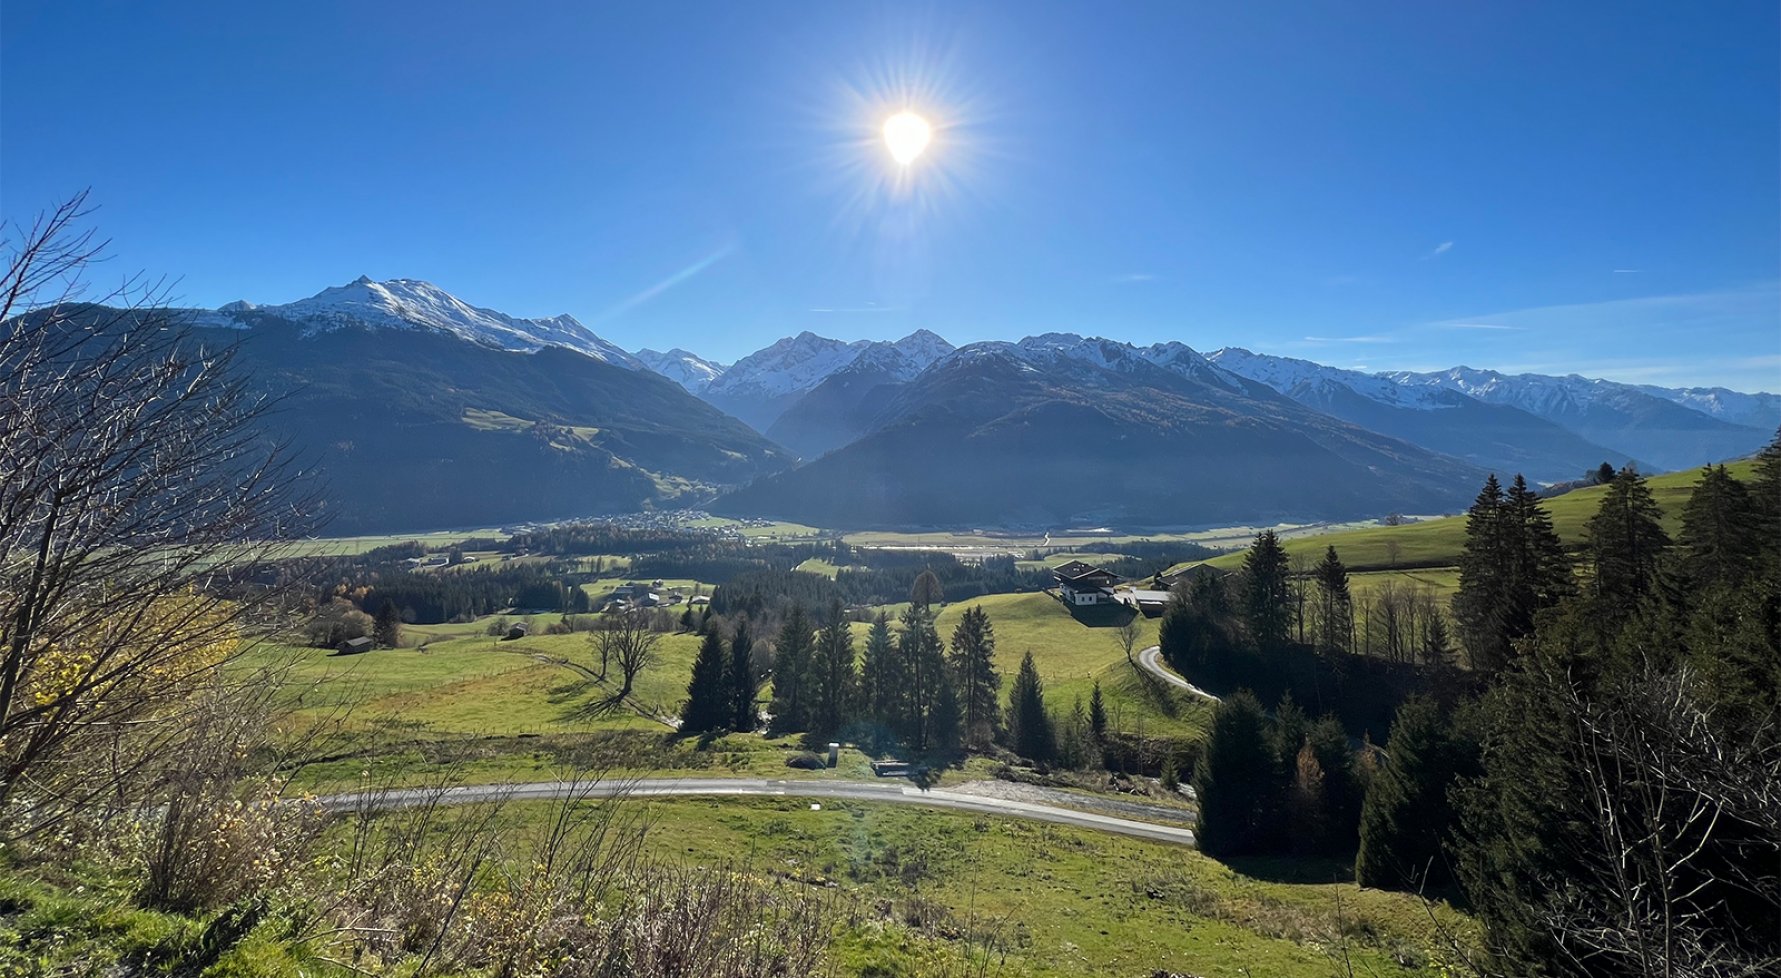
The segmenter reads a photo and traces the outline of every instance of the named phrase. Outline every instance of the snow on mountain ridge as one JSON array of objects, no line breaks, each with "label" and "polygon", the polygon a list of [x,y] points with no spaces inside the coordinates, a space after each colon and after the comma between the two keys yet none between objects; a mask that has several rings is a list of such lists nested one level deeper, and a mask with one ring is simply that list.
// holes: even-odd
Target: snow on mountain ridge
[{"label": "snow on mountain ridge", "polygon": [[1420,410],[1442,410],[1457,406],[1451,398],[1425,386],[1401,383],[1387,377],[1327,366],[1310,361],[1255,353],[1242,348],[1229,347],[1213,352],[1208,359],[1220,367],[1288,394],[1298,388],[1329,384],[1345,387],[1361,396],[1385,405]]},{"label": "snow on mountain ridge", "polygon": [[270,316],[299,323],[310,333],[360,326],[397,329],[430,329],[446,332],[472,342],[499,349],[532,352],[547,346],[567,347],[599,360],[632,369],[642,369],[641,361],[595,334],[569,314],[537,319],[521,319],[493,310],[469,305],[443,289],[421,280],[397,279],[379,283],[364,275],[346,285],[327,288],[311,297],[280,305],[260,306],[241,300],[203,314],[206,326],[218,320],[243,326],[242,317],[250,315]]},{"label": "snow on mountain ridge", "polygon": [[647,368],[672,380],[691,393],[699,394],[725,372],[725,365],[707,360],[681,348],[674,348],[664,353],[649,349],[641,349],[634,354]]}]

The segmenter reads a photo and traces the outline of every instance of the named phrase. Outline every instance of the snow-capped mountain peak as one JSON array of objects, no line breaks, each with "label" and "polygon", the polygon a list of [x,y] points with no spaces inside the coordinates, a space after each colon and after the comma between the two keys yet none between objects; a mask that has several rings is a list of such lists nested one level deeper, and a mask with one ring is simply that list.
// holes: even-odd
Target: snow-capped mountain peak
[{"label": "snow-capped mountain peak", "polygon": [[380,282],[363,275],[345,285],[327,288],[311,297],[280,305],[260,306],[244,301],[233,302],[205,315],[206,320],[236,320],[251,315],[280,319],[300,324],[308,334],[351,327],[443,331],[474,343],[499,349],[531,352],[547,346],[565,347],[618,366],[639,370],[643,365],[628,353],[593,333],[569,314],[537,319],[522,319],[469,304],[431,283],[414,279],[396,279]]},{"label": "snow-capped mountain peak", "polygon": [[1209,358],[1217,366],[1243,377],[1256,381],[1299,400],[1323,385],[1340,386],[1368,399],[1387,406],[1423,410],[1439,410],[1456,406],[1457,402],[1437,389],[1421,385],[1403,383],[1387,376],[1375,375],[1318,364],[1310,361],[1255,353],[1242,348],[1230,347],[1215,351]]},{"label": "snow-capped mountain peak", "polygon": [[674,381],[690,392],[697,394],[709,387],[726,369],[723,364],[707,360],[681,348],[674,348],[664,353],[648,349],[638,350],[635,356],[651,370]]}]

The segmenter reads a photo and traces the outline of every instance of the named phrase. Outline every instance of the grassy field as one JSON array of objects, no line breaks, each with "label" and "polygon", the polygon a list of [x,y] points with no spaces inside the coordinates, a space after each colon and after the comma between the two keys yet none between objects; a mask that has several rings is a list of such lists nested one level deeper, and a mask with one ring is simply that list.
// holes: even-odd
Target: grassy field
[{"label": "grassy field", "polygon": [[[639,804],[649,854],[693,864],[739,867],[753,874],[828,887],[840,906],[853,906],[863,919],[842,930],[835,951],[841,975],[916,976],[931,973],[964,951],[958,933],[985,928],[1003,948],[989,973],[1022,978],[1174,972],[1201,975],[1325,976],[1338,973],[1336,958],[1346,946],[1357,974],[1384,976],[1438,974],[1442,942],[1430,911],[1444,928],[1469,936],[1471,924],[1444,905],[1426,906],[1414,896],[1361,889],[1343,881],[1345,868],[1325,863],[1296,864],[1284,878],[1279,864],[1226,865],[1187,849],[1041,823],[827,800],[814,810],[794,795],[783,799],[672,799]],[[547,805],[519,806],[518,818],[543,819]]]},{"label": "grassy field", "polygon": [[1372,524],[1368,521],[1348,523],[1278,524],[1271,526],[1234,526],[1169,532],[1129,533],[1070,531],[1019,533],[995,531],[945,531],[923,532],[873,531],[844,532],[843,539],[851,545],[865,547],[942,550],[961,555],[1013,555],[1019,557],[1033,550],[1052,550],[1060,548],[1104,557],[1120,545],[1141,542],[1191,542],[1216,549],[1246,546],[1263,529],[1273,529],[1284,538],[1318,534]]},{"label": "grassy field", "polygon": [[[1396,567],[1437,567],[1454,565],[1463,546],[1465,517],[1458,514],[1395,527],[1379,526],[1287,538],[1285,546],[1290,555],[1316,560],[1328,546],[1334,546],[1350,570],[1381,570]],[[1582,545],[1586,525],[1599,507],[1607,486],[1594,486],[1571,491],[1544,503],[1564,544],[1574,547]],[[1655,476],[1647,480],[1656,499],[1664,509],[1666,529],[1673,535],[1679,529],[1681,509],[1699,478],[1699,469]],[[1727,464],[1728,471],[1741,480],[1750,480],[1755,462],[1747,460]],[[1208,565],[1227,568],[1241,566],[1242,553],[1232,553],[1205,561]]]},{"label": "grassy field", "polygon": [[[1045,685],[1047,703],[1053,710],[1068,710],[1077,695],[1086,703],[1095,681],[1100,681],[1114,727],[1151,736],[1174,736],[1199,739],[1211,717],[1205,701],[1154,682],[1126,661],[1110,620],[1092,627],[1076,620],[1062,604],[1045,593],[993,595],[951,605],[941,610],[937,623],[942,639],[947,640],[966,607],[981,606],[988,613],[997,641],[996,663],[1004,678],[1004,696],[1026,651],[1031,651]],[[1157,620],[1138,618],[1140,634],[1136,650],[1155,644]]]}]

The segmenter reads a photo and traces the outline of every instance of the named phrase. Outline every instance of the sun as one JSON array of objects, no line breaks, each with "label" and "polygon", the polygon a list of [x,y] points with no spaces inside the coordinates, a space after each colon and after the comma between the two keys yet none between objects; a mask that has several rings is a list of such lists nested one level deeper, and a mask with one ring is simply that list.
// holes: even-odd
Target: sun
[{"label": "sun", "polygon": [[932,127],[922,116],[906,110],[892,116],[883,124],[883,135],[892,157],[902,166],[908,166],[926,150],[932,138]]}]

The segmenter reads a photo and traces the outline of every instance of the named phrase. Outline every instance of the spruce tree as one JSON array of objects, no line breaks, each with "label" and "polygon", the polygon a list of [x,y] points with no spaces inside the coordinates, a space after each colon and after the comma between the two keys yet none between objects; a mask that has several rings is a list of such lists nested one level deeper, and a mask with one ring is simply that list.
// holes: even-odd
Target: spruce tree
[{"label": "spruce tree", "polygon": [[1464,542],[1459,560],[1459,589],[1452,602],[1464,645],[1474,667],[1486,670],[1499,669],[1509,661],[1510,651],[1505,620],[1508,604],[1509,549],[1507,544],[1505,498],[1494,473],[1488,478],[1467,514]]},{"label": "spruce tree", "polygon": [[734,699],[729,683],[730,677],[726,651],[722,640],[713,629],[707,632],[702,641],[693,665],[692,676],[687,688],[687,700],[682,710],[680,730],[689,733],[700,733],[730,727],[734,717]]},{"label": "spruce tree", "polygon": [[960,698],[953,683],[943,682],[937,692],[929,720],[929,750],[952,751],[962,746],[964,718]]},{"label": "spruce tree", "polygon": [[1618,473],[1605,494],[1598,512],[1589,520],[1586,529],[1589,555],[1593,565],[1592,591],[1600,609],[1616,619],[1630,613],[1657,590],[1659,562],[1670,541],[1661,524],[1662,512],[1643,477],[1629,465]]},{"label": "spruce tree", "polygon": [[1353,617],[1352,602],[1347,571],[1333,546],[1328,546],[1326,553],[1313,572],[1318,594],[1318,644],[1323,651],[1348,651],[1353,630]]},{"label": "spruce tree", "polygon": [[1535,614],[1552,606],[1573,591],[1570,566],[1549,514],[1521,475],[1517,474],[1504,500],[1502,534],[1506,564],[1505,595],[1506,606],[1501,617],[1504,643],[1512,644],[1533,633]]},{"label": "spruce tree", "polygon": [[387,648],[396,648],[400,645],[402,624],[400,616],[392,600],[384,599],[374,619],[374,638],[378,645]]},{"label": "spruce tree", "polygon": [[1055,758],[1055,739],[1050,718],[1045,709],[1043,686],[1030,650],[1024,656],[1011,689],[1008,717],[1010,738],[1016,754],[1036,762],[1048,762]]},{"label": "spruce tree", "polygon": [[1286,820],[1291,847],[1294,852],[1309,855],[1328,850],[1331,831],[1330,807],[1327,793],[1326,776],[1312,744],[1306,742],[1288,760],[1287,771],[1291,774],[1286,793]]},{"label": "spruce tree", "polygon": [[944,648],[935,629],[933,616],[925,606],[911,605],[900,617],[901,628],[898,638],[897,653],[907,690],[895,730],[915,750],[929,749],[933,732],[932,717],[941,689],[953,682],[946,664]]},{"label": "spruce tree", "polygon": [[1105,742],[1108,730],[1108,718],[1100,685],[1098,681],[1093,684],[1089,707],[1089,716],[1092,733],[1098,742]]},{"label": "spruce tree", "polygon": [[887,616],[881,611],[871,625],[865,646],[861,680],[862,684],[861,695],[864,709],[878,729],[887,731],[893,728],[902,710],[901,704],[906,688],[894,639]]},{"label": "spruce tree", "polygon": [[759,690],[753,665],[752,640],[747,619],[743,617],[737,620],[731,637],[728,686],[731,698],[731,727],[740,732],[753,732],[759,724],[756,700]]},{"label": "spruce tree", "polygon": [[1758,513],[1746,487],[1720,466],[1706,466],[1684,507],[1678,542],[1681,548],[1681,569],[1695,591],[1732,589],[1757,568],[1761,540]]},{"label": "spruce tree", "polygon": [[840,599],[836,597],[832,602],[824,618],[811,665],[809,685],[814,714],[812,728],[826,736],[833,736],[845,726],[858,698],[858,683],[855,673],[855,656],[852,634]]},{"label": "spruce tree", "polygon": [[769,710],[773,714],[772,727],[775,732],[806,730],[810,727],[810,698],[807,685],[812,657],[812,631],[802,605],[794,602],[781,627],[776,645],[772,675],[773,696]]},{"label": "spruce tree", "polygon": [[1001,679],[994,665],[995,636],[987,613],[980,606],[966,609],[952,633],[950,665],[959,687],[958,697],[962,711],[963,742],[973,746],[982,746],[994,740],[1000,721],[999,703]]},{"label": "spruce tree", "polygon": [[1762,571],[1771,587],[1781,590],[1781,431],[1777,431],[1777,437],[1757,455],[1751,490],[1752,505],[1759,543],[1759,561]]},{"label": "spruce tree", "polygon": [[1198,839],[1200,848],[1208,854],[1223,856],[1262,852],[1273,846],[1277,825],[1280,780],[1268,720],[1256,698],[1248,690],[1240,690],[1217,705],[1201,759],[1196,769],[1195,786],[1200,804]]},{"label": "spruce tree", "polygon": [[1449,788],[1475,764],[1473,749],[1458,736],[1438,705],[1422,697],[1406,701],[1396,713],[1386,748],[1387,761],[1373,776],[1363,802],[1355,877],[1362,886],[1418,891],[1425,883],[1438,888],[1450,882],[1446,851],[1458,817],[1449,799]]},{"label": "spruce tree", "polygon": [[1290,570],[1287,554],[1274,531],[1266,530],[1257,536],[1244,559],[1244,613],[1251,637],[1257,646],[1265,650],[1278,648],[1286,642],[1290,617],[1289,610]]}]

